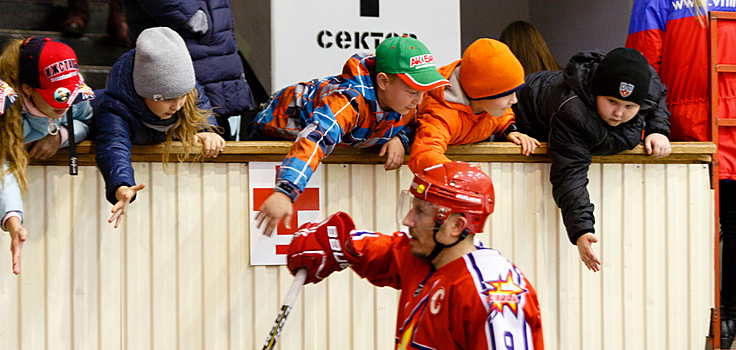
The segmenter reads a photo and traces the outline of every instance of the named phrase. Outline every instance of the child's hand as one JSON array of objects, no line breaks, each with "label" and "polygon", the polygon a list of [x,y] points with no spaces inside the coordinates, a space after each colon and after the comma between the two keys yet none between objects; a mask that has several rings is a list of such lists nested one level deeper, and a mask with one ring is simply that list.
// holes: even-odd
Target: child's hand
[{"label": "child's hand", "polygon": [[215,133],[211,132],[201,132],[195,135],[195,141],[201,142],[203,145],[203,154],[205,158],[215,157],[224,150],[226,144],[224,139],[219,135]]},{"label": "child's hand", "polygon": [[61,133],[57,133],[56,135],[49,134],[33,143],[29,151],[29,155],[33,158],[42,160],[51,157],[57,153],[61,145]]},{"label": "child's hand", "polygon": [[107,222],[111,223],[115,221],[114,229],[118,227],[123,215],[126,214],[128,205],[129,205],[131,200],[136,193],[146,187],[144,182],[140,184],[132,187],[124,186],[120,186],[116,191],[116,197],[118,201],[113,207],[111,211],[113,214]]},{"label": "child's hand", "polygon": [[394,170],[400,167],[403,163],[405,152],[403,144],[398,136],[395,136],[383,145],[379,153],[379,156],[384,156],[384,154],[387,154],[387,160],[384,167],[386,171]]},{"label": "child's hand", "polygon": [[537,146],[540,146],[540,142],[534,138],[519,132],[515,131],[507,134],[507,139],[522,147],[522,154],[528,156],[534,152]]},{"label": "child's hand", "polygon": [[600,270],[600,266],[601,262],[597,257],[591,246],[593,242],[594,243],[598,242],[598,238],[592,233],[586,233],[578,238],[576,242],[581,259],[589,270],[596,272]]},{"label": "child's hand", "polygon": [[27,238],[27,230],[21,226],[20,219],[17,217],[12,217],[7,220],[5,224],[7,228],[11,238],[11,243],[10,250],[12,254],[12,263],[13,273],[17,275],[20,273],[20,254],[22,246],[24,242]]},{"label": "child's hand", "polygon": [[644,146],[647,153],[654,157],[663,157],[668,156],[671,152],[671,146],[669,140],[665,135],[657,133],[652,133],[645,138]]},{"label": "child's hand", "polygon": [[291,198],[287,195],[279,191],[275,191],[262,203],[256,216],[257,225],[256,228],[260,229],[262,224],[265,222],[265,226],[263,230],[263,235],[270,237],[272,233],[282,219],[283,217],[285,226],[287,229],[291,229],[291,216],[293,208]]}]

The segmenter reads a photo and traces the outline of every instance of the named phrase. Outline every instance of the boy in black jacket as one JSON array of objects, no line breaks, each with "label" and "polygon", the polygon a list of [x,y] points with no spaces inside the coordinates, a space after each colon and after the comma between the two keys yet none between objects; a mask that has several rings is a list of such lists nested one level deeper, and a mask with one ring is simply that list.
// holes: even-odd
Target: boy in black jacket
[{"label": "boy in black jacket", "polygon": [[665,102],[666,87],[661,83],[657,74],[640,52],[629,48],[618,48],[606,54],[600,51],[581,52],[574,56],[562,71],[541,71],[525,76],[526,85],[517,92],[518,103],[513,106],[519,131],[542,141],[547,141],[552,162],[550,174],[555,202],[561,210],[570,241],[577,246],[582,260],[587,268],[595,272],[599,270],[600,261],[590,245],[598,241],[594,234],[594,205],[589,201],[587,172],[593,156],[612,155],[637,146],[642,140],[644,130],[644,146],[647,153],[655,157],[669,156],[671,149],[668,137],[670,129],[669,115]]}]

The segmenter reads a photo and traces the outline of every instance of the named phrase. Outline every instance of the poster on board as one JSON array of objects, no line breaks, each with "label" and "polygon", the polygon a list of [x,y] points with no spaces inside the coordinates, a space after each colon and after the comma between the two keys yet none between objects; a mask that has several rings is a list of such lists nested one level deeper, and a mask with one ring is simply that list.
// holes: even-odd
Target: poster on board
[{"label": "poster on board", "polygon": [[257,230],[255,217],[261,204],[273,193],[274,181],[280,162],[249,162],[249,184],[250,202],[249,206],[250,222],[250,262],[252,266],[263,265],[285,265],[288,246],[297,228],[304,223],[324,220],[323,207],[322,172],[320,167],[314,172],[305,190],[294,203],[294,212],[291,218],[291,229],[287,229],[283,222],[278,226],[276,231],[269,237],[262,236],[262,228]]},{"label": "poster on board", "polygon": [[271,88],[275,91],[298,82],[340,74],[344,63],[355,53],[372,53],[380,42],[389,37],[400,35],[412,36],[423,42],[432,53],[438,67],[451,63],[461,57],[460,27],[460,0],[427,0],[423,1],[391,0],[280,0],[271,2],[271,25],[272,43]]}]

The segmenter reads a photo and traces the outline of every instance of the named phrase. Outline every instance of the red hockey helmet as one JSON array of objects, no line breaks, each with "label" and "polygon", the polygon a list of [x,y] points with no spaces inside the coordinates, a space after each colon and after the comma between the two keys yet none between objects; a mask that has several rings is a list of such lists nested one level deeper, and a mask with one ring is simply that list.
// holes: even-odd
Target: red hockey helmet
[{"label": "red hockey helmet", "polygon": [[410,193],[416,197],[434,204],[436,208],[434,220],[443,223],[451,213],[462,213],[467,220],[466,226],[471,233],[477,233],[482,232],[487,216],[493,212],[495,196],[492,181],[482,170],[466,162],[455,161],[426,168],[420,173],[415,175],[410,188]]}]

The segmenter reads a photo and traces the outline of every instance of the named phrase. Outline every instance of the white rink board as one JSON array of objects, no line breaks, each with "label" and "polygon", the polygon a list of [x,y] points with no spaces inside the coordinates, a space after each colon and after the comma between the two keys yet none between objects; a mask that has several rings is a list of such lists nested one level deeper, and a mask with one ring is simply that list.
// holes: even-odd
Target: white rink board
[{"label": "white rink board", "polygon": [[[432,53],[438,66],[446,65],[461,57],[460,30],[460,0],[428,0],[419,2],[406,0],[333,0],[308,1],[296,0],[271,1],[271,84],[272,92],[298,82],[340,74],[344,63],[355,53],[364,52],[373,53],[377,44],[386,37],[406,34],[414,36],[425,44]],[[360,15],[362,3],[378,4],[378,17]]]},{"label": "white rink board", "polygon": [[[11,274],[8,233],[0,238],[0,301],[4,317],[0,317],[1,349],[261,349],[292,278],[285,266],[250,266],[250,238],[258,233],[249,230],[249,164],[170,164],[179,175],[166,175],[160,163],[134,163],[137,181],[148,183],[117,230],[107,223],[111,206],[104,198],[104,183],[96,167],[83,166],[78,177],[70,177],[66,166],[30,166],[28,171],[29,191],[24,198],[29,235],[22,252],[20,277]],[[594,275],[581,265],[576,248],[569,243],[551,194],[548,163],[498,163],[479,164],[493,178],[497,205],[480,239],[515,263],[536,288],[541,308],[546,349],[704,349],[713,299],[713,198],[707,165],[657,164],[591,164],[589,175],[600,243],[593,245],[603,262],[602,271]],[[347,270],[329,277],[324,283],[304,286],[276,347],[281,350],[344,349],[392,349],[398,293],[390,289],[373,287]],[[385,172],[382,165],[322,164],[326,215],[340,209],[352,215],[358,227],[389,232],[395,229],[394,208],[398,192],[407,186],[412,176],[405,165],[399,171]]]}]

